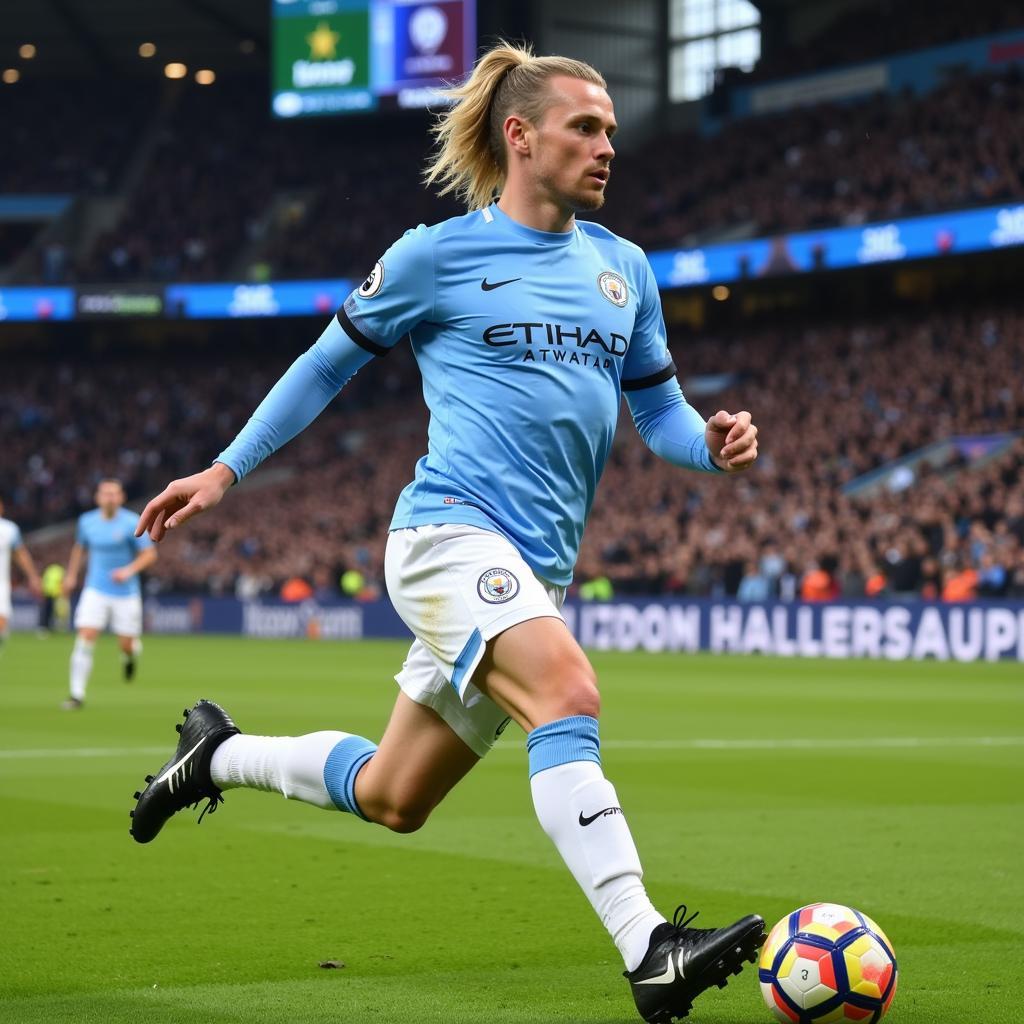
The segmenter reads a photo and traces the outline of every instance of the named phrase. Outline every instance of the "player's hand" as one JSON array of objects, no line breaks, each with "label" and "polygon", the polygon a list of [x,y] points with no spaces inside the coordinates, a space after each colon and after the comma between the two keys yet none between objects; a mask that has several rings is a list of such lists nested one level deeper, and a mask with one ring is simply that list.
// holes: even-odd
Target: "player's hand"
[{"label": "player's hand", "polygon": [[732,414],[720,409],[707,422],[705,433],[706,444],[713,460],[719,467],[727,472],[737,472],[749,469],[757,458],[758,451],[757,438],[757,427],[751,422],[751,414],[745,410]]},{"label": "player's hand", "polygon": [[132,575],[131,571],[126,567],[120,567],[110,572],[111,579],[115,582],[124,584]]},{"label": "player's hand", "polygon": [[77,586],[77,577],[66,575],[61,584],[62,595],[67,598],[73,594]]},{"label": "player's hand", "polygon": [[158,495],[149,502],[141,515],[135,533],[137,537],[148,531],[153,542],[160,542],[168,530],[176,528],[196,515],[217,505],[227,490],[236,481],[233,473],[226,465],[216,463],[210,468],[188,477],[173,481]]},{"label": "player's hand", "polygon": [[37,578],[35,579],[29,580],[28,585],[30,592],[34,598],[41,599],[43,595],[42,588],[40,580]]}]

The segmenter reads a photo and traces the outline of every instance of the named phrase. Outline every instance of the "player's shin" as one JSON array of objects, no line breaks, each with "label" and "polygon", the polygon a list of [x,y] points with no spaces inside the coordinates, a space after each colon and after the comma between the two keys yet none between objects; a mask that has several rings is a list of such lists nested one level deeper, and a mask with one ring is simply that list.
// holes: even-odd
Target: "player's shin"
[{"label": "player's shin", "polygon": [[78,636],[75,642],[70,663],[70,697],[76,701],[84,701],[88,680],[92,670],[95,642],[84,639],[82,636]]},{"label": "player's shin", "polygon": [[338,731],[322,731],[297,737],[271,737],[242,734],[229,737],[215,750],[210,766],[212,781],[221,790],[243,787],[282,793],[286,798],[300,800],[325,809],[346,811],[365,819],[354,797],[355,777],[376,750],[376,745],[364,738]]},{"label": "player's shin", "polygon": [[597,720],[584,716],[575,716],[540,726],[528,736],[532,795],[538,819],[619,949],[627,970],[632,970],[644,959],[652,930],[665,920],[652,905],[642,883],[642,867],[619,800],[611,783],[604,776],[600,764]]}]

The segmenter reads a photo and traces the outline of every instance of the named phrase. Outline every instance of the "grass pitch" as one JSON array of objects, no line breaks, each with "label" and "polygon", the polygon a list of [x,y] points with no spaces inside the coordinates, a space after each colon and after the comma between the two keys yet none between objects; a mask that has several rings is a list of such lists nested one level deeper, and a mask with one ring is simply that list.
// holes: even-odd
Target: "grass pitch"
[{"label": "grass pitch", "polygon": [[[384,1022],[625,1024],[637,1020],[616,952],[533,817],[522,737],[514,728],[418,834],[401,837],[353,819],[257,792],[235,791],[200,827],[184,812],[149,847],[136,846],[128,835],[131,794],[173,749],[180,710],[201,695],[222,701],[246,732],[297,733],[335,727],[377,738],[392,702],[404,644],[324,644],[209,638],[148,638],[137,682],[122,684],[114,642],[101,639],[85,711],[61,713],[71,639],[15,635],[0,659],[0,908],[0,1021],[13,1023]],[[797,906],[820,899],[848,903],[874,916],[893,941],[901,970],[892,1022],[1018,1022],[1024,962],[1024,875],[1019,871],[1024,827],[1024,672],[1019,665],[899,664],[666,655],[595,655],[602,684],[604,757],[640,850],[651,895],[667,915],[684,900],[706,926],[757,910],[770,924]],[[701,996],[690,1019],[727,1024],[769,1021],[750,967],[726,989]]]}]

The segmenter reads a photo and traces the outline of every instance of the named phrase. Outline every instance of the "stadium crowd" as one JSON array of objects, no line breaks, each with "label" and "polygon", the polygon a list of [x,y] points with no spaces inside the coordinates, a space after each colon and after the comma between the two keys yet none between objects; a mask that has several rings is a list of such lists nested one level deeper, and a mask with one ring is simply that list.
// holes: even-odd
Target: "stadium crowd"
[{"label": "stadium crowd", "polygon": [[[245,78],[206,88],[183,85],[165,116],[143,174],[115,226],[100,235],[85,257],[61,262],[59,275],[40,265],[41,276],[94,282],[361,276],[384,247],[416,223],[437,221],[460,211],[453,201],[438,200],[422,187],[421,174],[430,144],[423,118],[355,127],[270,121],[264,88]],[[1017,130],[1024,113],[1024,75],[1013,68],[988,75],[955,77],[930,95],[881,96],[843,106],[831,104],[733,123],[713,137],[691,134],[656,138],[643,149],[617,157],[607,206],[595,218],[649,250],[694,242],[729,227],[759,234],[869,221],[946,209],[1024,199],[1024,136]],[[124,158],[122,137],[98,154],[93,177],[109,181],[112,153]],[[26,150],[45,154],[48,146],[26,139]],[[78,164],[69,171],[82,180],[90,174]],[[24,172],[8,188],[28,187]]]},{"label": "stadium crowd", "polygon": [[1016,129],[1024,115],[1024,76],[1016,67],[994,75],[957,76],[929,95],[878,96],[853,105],[824,104],[797,111],[734,122],[714,136],[654,140],[643,149],[615,160],[605,224],[648,249],[684,243],[689,237],[741,224],[752,235],[872,221],[1024,198],[1024,136]]},{"label": "stadium crowd", "polygon": [[1018,5],[999,0],[975,0],[970,4],[937,4],[932,0],[871,0],[841,15],[798,45],[773,47],[770,54],[763,57],[744,81],[764,81],[806,73],[903,52],[917,50],[1024,27],[1024,11]]},{"label": "stadium crowd", "polygon": [[26,77],[12,90],[4,90],[3,123],[5,153],[18,156],[0,161],[0,194],[57,194],[76,195],[106,193],[112,189],[157,109],[159,91],[153,83],[139,80],[130,90],[117,81],[97,80],[86,90],[77,88],[70,103],[72,85],[64,80],[51,81]]},{"label": "stadium crowd", "polygon": [[[578,581],[607,578],[615,591],[822,599],[838,596],[1024,596],[1024,440],[977,464],[961,455],[934,469],[922,464],[898,477],[900,487],[861,497],[843,493],[851,481],[940,439],[1017,431],[1024,420],[1024,396],[1014,382],[1024,378],[1024,314],[994,309],[844,325],[838,323],[674,340],[674,353],[682,374],[696,383],[727,365],[743,369],[724,391],[693,400],[698,409],[750,407],[760,425],[763,455],[752,473],[720,480],[683,474],[648,453],[625,414],[581,552]],[[379,594],[385,536],[395,499],[425,447],[425,417],[410,353],[404,345],[384,362],[367,367],[318,421],[229,498],[226,506],[165,542],[148,586],[166,590],[242,594],[275,593],[297,577],[316,593],[336,593],[341,572],[354,569],[363,579],[364,595]],[[7,486],[7,513],[27,529],[59,521],[90,507],[94,483],[101,474],[119,474],[135,502],[206,463],[224,446],[287,363],[290,355],[276,348],[249,353],[179,353],[172,362],[139,356],[16,365],[0,401],[0,430],[10,441],[9,463],[27,469]],[[66,536],[37,551],[41,564],[66,557]]]}]

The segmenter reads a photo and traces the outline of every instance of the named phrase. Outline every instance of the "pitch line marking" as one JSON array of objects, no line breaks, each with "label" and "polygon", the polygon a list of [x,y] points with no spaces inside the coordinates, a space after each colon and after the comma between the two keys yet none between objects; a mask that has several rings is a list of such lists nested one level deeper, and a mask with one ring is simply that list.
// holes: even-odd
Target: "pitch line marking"
[{"label": "pitch line marking", "polygon": [[819,738],[776,738],[660,740],[614,740],[602,741],[602,746],[613,749],[698,750],[774,750],[899,749],[960,747],[1000,747],[1024,745],[1024,736],[984,736],[980,737],[919,737]]},{"label": "pitch line marking", "polygon": [[[992,748],[1024,746],[1024,736],[969,736],[965,737],[887,737],[819,739],[815,738],[743,739],[660,739],[638,740],[614,739],[602,741],[602,748],[626,750],[716,750],[731,751],[754,750],[828,750],[948,748]],[[120,748],[75,748],[0,750],[0,760],[53,759],[51,760],[115,757],[142,757],[168,753],[169,745],[154,747]],[[520,750],[522,743],[507,740],[495,745],[497,750]]]},{"label": "pitch line marking", "polygon": [[0,760],[39,759],[68,759],[158,755],[167,754],[170,744],[158,747],[120,748],[76,748],[0,750]]}]

